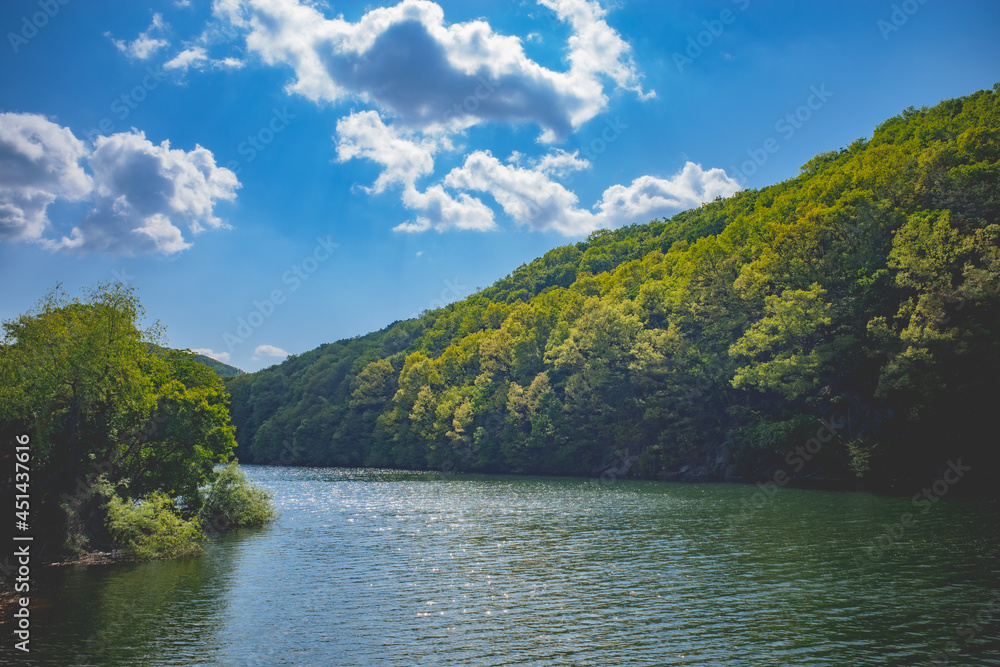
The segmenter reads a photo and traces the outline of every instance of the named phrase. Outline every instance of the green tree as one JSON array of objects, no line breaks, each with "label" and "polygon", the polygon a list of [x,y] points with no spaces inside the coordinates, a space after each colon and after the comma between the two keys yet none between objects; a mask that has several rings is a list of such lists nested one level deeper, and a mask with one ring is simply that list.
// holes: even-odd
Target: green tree
[{"label": "green tree", "polygon": [[[228,409],[230,400],[219,377],[190,353],[162,349],[159,324],[141,330],[144,311],[132,287],[115,282],[88,289],[85,300],[71,299],[58,288],[47,295],[34,310],[4,323],[0,348],[0,432],[6,449],[18,434],[27,434],[31,440],[33,478],[39,481],[33,488],[39,537],[51,544],[53,556],[62,549],[92,548],[108,537],[102,526],[107,515],[114,539],[132,544],[136,529],[166,540],[165,532],[176,530],[181,541],[197,538],[177,512],[193,517],[199,509],[199,488],[213,476],[214,465],[230,460],[236,443]],[[164,543],[152,551],[177,552],[177,545]],[[148,553],[141,540],[135,543],[134,555]],[[161,499],[182,498],[180,509]],[[9,492],[10,479],[3,478],[4,491]]]},{"label": "green tree", "polygon": [[752,325],[742,337],[731,346],[729,352],[732,357],[748,359],[749,363],[736,369],[732,382],[734,387],[776,391],[789,401],[817,388],[829,371],[835,356],[835,345],[827,340],[832,321],[830,305],[823,300],[827,292],[816,283],[807,290],[786,290],[779,296],[766,297],[766,316]]}]

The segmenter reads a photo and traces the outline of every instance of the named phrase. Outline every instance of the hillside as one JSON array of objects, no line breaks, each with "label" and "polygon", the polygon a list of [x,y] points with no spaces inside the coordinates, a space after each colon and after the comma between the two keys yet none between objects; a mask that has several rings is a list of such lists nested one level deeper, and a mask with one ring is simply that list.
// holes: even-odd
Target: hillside
[{"label": "hillside", "polygon": [[238,368],[204,355],[195,353],[194,356],[195,360],[208,366],[214,370],[220,377],[229,377],[243,374],[246,372]]},{"label": "hillside", "polygon": [[890,118],[867,139],[815,157],[791,180],[703,205],[664,221],[594,233],[586,241],[553,250],[465,300],[364,336],[327,344],[266,370],[227,379],[241,460],[249,462],[644,477],[770,477],[778,470],[790,476],[880,481],[938,474],[956,456],[979,473],[994,474],[997,457],[990,425],[1000,363],[1000,87],[982,92]]}]

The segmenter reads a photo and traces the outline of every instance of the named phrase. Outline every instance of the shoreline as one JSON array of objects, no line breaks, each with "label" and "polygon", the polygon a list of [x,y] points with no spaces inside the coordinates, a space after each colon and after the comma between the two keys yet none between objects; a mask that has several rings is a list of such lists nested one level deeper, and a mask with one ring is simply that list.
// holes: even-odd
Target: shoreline
[{"label": "shoreline", "polygon": [[[116,565],[131,562],[114,555],[112,552],[100,551],[85,553],[71,560],[44,562],[37,564],[46,570],[72,566],[87,566]],[[29,589],[27,593],[15,591],[13,587],[9,589],[5,587],[0,590],[0,619],[8,620],[8,612],[17,602],[20,597],[31,597],[34,587],[39,583],[33,575],[28,581]],[[4,622],[0,620],[0,627]]]},{"label": "shoreline", "polygon": [[[703,466],[687,466],[675,471],[664,471],[652,476],[618,474],[609,469],[610,475],[582,475],[551,473],[521,473],[486,471],[447,471],[429,468],[421,469],[303,464],[287,464],[243,462],[237,460],[240,466],[268,468],[326,468],[367,471],[385,471],[409,474],[429,474],[444,478],[457,475],[567,479],[576,479],[608,484],[619,482],[672,482],[690,484],[726,484],[753,487],[774,484],[774,471],[767,475],[710,474],[696,471]],[[940,472],[920,478],[915,477],[862,480],[855,478],[815,475],[789,478],[778,487],[823,491],[860,492],[900,498],[909,497],[940,477]],[[987,474],[964,480],[961,487],[956,486],[953,495],[964,497],[978,497],[984,494],[992,496],[990,487],[992,475]]]}]

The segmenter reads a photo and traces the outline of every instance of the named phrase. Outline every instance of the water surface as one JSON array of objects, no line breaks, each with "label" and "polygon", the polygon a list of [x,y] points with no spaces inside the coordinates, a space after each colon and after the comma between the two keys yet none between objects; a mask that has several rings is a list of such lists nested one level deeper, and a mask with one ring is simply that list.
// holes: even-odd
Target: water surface
[{"label": "water surface", "polygon": [[[1000,665],[1000,534],[996,503],[945,497],[922,514],[909,500],[862,493],[783,489],[767,498],[753,486],[424,474],[387,471],[248,467],[250,478],[274,492],[281,518],[266,529],[233,533],[209,544],[203,557],[119,567],[77,567],[58,571],[33,596],[31,659],[19,664],[128,666],[387,665],[931,665],[934,656],[950,649],[954,665]],[[916,513],[899,534],[902,514]]]}]

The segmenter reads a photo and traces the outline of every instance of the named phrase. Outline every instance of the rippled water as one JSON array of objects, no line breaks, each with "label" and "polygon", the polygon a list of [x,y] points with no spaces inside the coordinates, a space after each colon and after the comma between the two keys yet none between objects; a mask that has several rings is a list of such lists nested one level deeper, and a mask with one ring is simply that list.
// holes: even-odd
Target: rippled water
[{"label": "rippled water", "polygon": [[383,471],[246,467],[252,479],[272,490],[282,518],[271,527],[229,535],[209,545],[204,557],[121,567],[79,567],[58,572],[34,597],[31,665],[324,665],[930,665],[934,655],[951,649],[950,665],[1000,665],[1000,526],[997,503],[946,497],[915,518],[895,543],[874,551],[871,546],[884,531],[899,533],[901,515],[914,509],[909,500],[861,493],[782,489],[768,499],[753,486],[420,474]]}]

